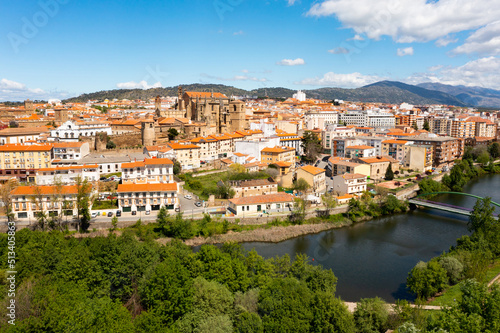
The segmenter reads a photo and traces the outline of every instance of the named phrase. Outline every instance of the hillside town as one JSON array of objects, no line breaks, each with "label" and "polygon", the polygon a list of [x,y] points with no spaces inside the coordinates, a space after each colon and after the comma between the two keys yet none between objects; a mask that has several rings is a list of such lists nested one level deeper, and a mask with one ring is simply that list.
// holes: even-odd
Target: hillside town
[{"label": "hillside town", "polygon": [[[314,204],[322,204],[324,195],[331,196],[339,206],[359,197],[372,185],[390,180],[386,174],[407,175],[409,181],[421,174],[447,172],[464,153],[467,147],[487,146],[498,139],[498,112],[443,105],[395,105],[309,99],[300,90],[291,98],[281,100],[243,96],[229,96],[216,92],[190,92],[179,87],[177,96],[156,97],[150,100],[91,100],[85,103],[67,103],[56,100],[49,103],[37,103],[27,100],[20,106],[0,106],[0,180],[5,188],[9,186],[9,210],[15,220],[34,222],[40,209],[50,216],[77,216],[78,183],[90,183],[92,219],[104,221],[114,216],[153,218],[162,207],[173,213],[182,213],[200,216],[204,213],[241,217],[259,216],[292,211],[297,197]],[[404,181],[393,181],[392,186],[404,186]]]}]

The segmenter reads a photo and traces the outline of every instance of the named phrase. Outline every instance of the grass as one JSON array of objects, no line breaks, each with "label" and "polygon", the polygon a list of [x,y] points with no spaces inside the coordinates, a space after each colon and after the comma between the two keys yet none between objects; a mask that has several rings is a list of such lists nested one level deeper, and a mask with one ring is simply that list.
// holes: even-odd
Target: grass
[{"label": "grass", "polygon": [[[445,306],[449,306],[453,304],[461,298],[461,293],[460,289],[461,285],[459,282],[459,284],[452,286],[445,290],[441,296],[437,297],[430,302],[429,305]],[[494,277],[500,274],[500,258],[495,260],[495,262],[491,265],[482,281],[483,283],[487,283],[491,281]]]},{"label": "grass", "polygon": [[92,210],[111,209],[118,209],[118,207],[117,200],[106,200],[102,201],[96,200],[93,205],[92,208]]},{"label": "grass", "polygon": [[123,177],[122,176],[122,172],[115,172],[117,173],[112,173],[104,175],[101,176],[108,178],[109,178],[113,176]]}]

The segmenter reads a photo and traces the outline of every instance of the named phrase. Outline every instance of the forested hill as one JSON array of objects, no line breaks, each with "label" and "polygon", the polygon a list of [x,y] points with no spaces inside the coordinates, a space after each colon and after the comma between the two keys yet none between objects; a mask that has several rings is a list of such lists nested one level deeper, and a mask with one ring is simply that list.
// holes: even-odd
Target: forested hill
[{"label": "forested hill", "polygon": [[[442,104],[460,106],[465,106],[466,104],[456,97],[444,92],[426,89],[412,85],[408,85],[400,82],[383,81],[377,83],[354,89],[332,88],[320,88],[312,90],[304,90],[308,97],[326,100],[340,99],[341,100],[357,102],[375,102],[397,104],[405,102],[415,104]],[[173,87],[144,89],[121,89],[95,92],[68,99],[64,102],[85,102],[89,100],[120,99],[127,99],[131,100],[140,99],[144,100],[158,96],[177,96],[178,86]],[[296,91],[280,87],[255,89],[250,91],[230,86],[217,84],[188,84],[186,85],[181,85],[185,91],[209,91],[220,92],[228,96],[251,96],[277,98],[291,98]]]}]

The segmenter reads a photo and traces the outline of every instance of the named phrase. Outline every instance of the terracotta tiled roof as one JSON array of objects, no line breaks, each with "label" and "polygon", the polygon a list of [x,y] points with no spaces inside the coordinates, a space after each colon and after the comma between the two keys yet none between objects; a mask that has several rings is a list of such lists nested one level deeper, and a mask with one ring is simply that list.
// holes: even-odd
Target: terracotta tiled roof
[{"label": "terracotta tiled roof", "polygon": [[[11,195],[39,195],[37,194],[46,195],[52,195],[58,193],[57,186],[20,186],[11,191]],[[61,194],[77,194],[78,190],[76,185],[67,185],[61,187]]]},{"label": "terracotta tiled roof", "polygon": [[21,151],[19,152],[34,151],[48,151],[52,150],[53,146],[51,144],[35,145],[10,144],[8,144],[0,146],[0,151],[6,152]]},{"label": "terracotta tiled roof", "polygon": [[342,179],[343,178],[347,180],[352,179],[367,178],[367,176],[362,174],[355,173],[351,174],[349,173],[345,173],[347,174],[342,175]]},{"label": "terracotta tiled roof", "polygon": [[299,169],[299,170],[303,170],[311,174],[316,175],[325,172],[325,169],[322,169],[311,165],[307,165],[300,168]]},{"label": "terracotta tiled roof", "polygon": [[133,192],[158,192],[177,191],[177,183],[160,183],[156,184],[119,184],[117,191],[118,193]]},{"label": "terracotta tiled roof", "polygon": [[284,146],[281,147],[277,146],[278,147],[270,148],[266,148],[262,149],[262,152],[277,153],[279,153],[293,151],[296,149],[290,147]]},{"label": "terracotta tiled roof", "polygon": [[175,150],[190,149],[199,149],[202,147],[196,146],[198,145],[188,144],[171,143],[167,143],[167,145],[171,148]]},{"label": "terracotta tiled roof", "polygon": [[122,169],[125,168],[129,168],[144,167],[147,165],[161,165],[166,164],[173,165],[173,163],[170,159],[166,158],[153,158],[151,159],[146,159],[143,161],[139,161],[127,163],[122,163]]},{"label": "terracotta tiled roof", "polygon": [[94,168],[98,168],[98,165],[96,164],[92,164],[94,165],[81,165],[65,166],[50,168],[41,168],[36,171],[39,172],[57,171],[61,170],[76,170],[90,168],[88,169]]},{"label": "terracotta tiled roof", "polygon": [[408,142],[409,141],[403,140],[397,140],[392,139],[388,140],[382,141],[382,143],[393,144],[404,144]]},{"label": "terracotta tiled roof", "polygon": [[357,145],[353,146],[349,146],[344,149],[356,149],[363,150],[370,149],[374,149],[374,147],[365,145]]},{"label": "terracotta tiled roof", "polygon": [[390,160],[388,158],[379,156],[377,157],[372,157],[358,158],[365,163],[369,164],[376,163],[386,162],[390,162]]},{"label": "terracotta tiled roof", "polygon": [[255,196],[248,197],[244,197],[232,199],[228,200],[232,203],[236,205],[241,205],[262,204],[271,203],[288,202],[292,202],[294,198],[291,194],[281,192],[272,194]]}]

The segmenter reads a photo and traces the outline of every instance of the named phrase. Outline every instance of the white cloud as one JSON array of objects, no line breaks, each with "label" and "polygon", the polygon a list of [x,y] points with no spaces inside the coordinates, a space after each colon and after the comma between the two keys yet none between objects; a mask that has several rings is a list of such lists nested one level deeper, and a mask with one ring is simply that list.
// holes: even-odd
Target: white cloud
[{"label": "white cloud", "polygon": [[287,66],[291,66],[304,65],[305,63],[305,62],[302,58],[298,58],[293,60],[291,59],[284,59],[278,62],[277,61],[277,65]]},{"label": "white cloud", "polygon": [[473,53],[489,55],[500,55],[500,21],[497,21],[479,29],[473,33],[468,37],[463,45],[459,46],[452,51],[452,53],[459,54],[469,54]]},{"label": "white cloud", "polygon": [[500,58],[491,56],[471,61],[461,66],[455,67],[443,67],[431,73],[419,73],[415,74],[406,80],[406,82],[414,84],[425,82],[436,82],[453,85],[476,86],[495,89],[500,89]]},{"label": "white cloud", "polygon": [[358,73],[358,72],[346,74],[340,74],[332,72],[328,72],[321,78],[307,78],[299,82],[294,83],[297,84],[305,85],[324,86],[329,86],[349,88],[353,88],[362,86],[377,82],[383,80],[383,78],[377,76],[365,75]]},{"label": "white cloud", "polygon": [[0,80],[0,100],[5,101],[22,101],[27,99],[36,100],[47,100],[51,98],[67,98],[69,93],[65,92],[56,90],[48,92],[40,88],[28,88],[25,84],[4,78]]},{"label": "white cloud", "polygon": [[296,0],[287,0],[288,4],[288,6],[292,6],[298,1]]},{"label": "white cloud", "polygon": [[139,82],[132,81],[128,82],[118,83],[116,84],[117,88],[124,89],[144,89],[157,88],[162,87],[161,82],[157,82],[153,85],[149,85],[145,80],[143,80]]},{"label": "white cloud", "polygon": [[405,48],[398,48],[397,51],[397,55],[401,57],[403,56],[412,55],[414,54],[414,50],[413,47],[409,47]]},{"label": "white cloud", "polygon": [[443,68],[443,65],[435,65],[437,66],[432,66],[427,69],[431,72],[434,72],[439,70]]},{"label": "white cloud", "polygon": [[361,35],[357,34],[352,38],[348,40],[352,40],[359,41],[364,41],[364,39]]},{"label": "white cloud", "polygon": [[350,51],[347,49],[343,47],[339,47],[334,49],[328,50],[329,53],[336,54],[348,54]]},{"label": "white cloud", "polygon": [[435,42],[436,46],[440,47],[444,47],[450,44],[458,42],[458,40],[457,38],[453,38],[449,36],[446,36],[439,39]]},{"label": "white cloud", "polygon": [[336,16],[345,27],[353,29],[356,34],[364,35],[372,39],[378,39],[385,35],[392,37],[395,41],[404,43],[415,42],[424,42],[438,39],[447,35],[463,31],[474,30],[493,22],[497,21],[500,16],[500,7],[497,0],[441,0],[437,1],[417,0],[322,0],[311,7],[306,15],[315,17],[330,16]]},{"label": "white cloud", "polygon": [[234,36],[238,35],[242,35],[245,33],[241,30],[233,33]]},{"label": "white cloud", "polygon": [[249,73],[249,70],[245,69],[244,68],[241,72],[245,73]]}]

